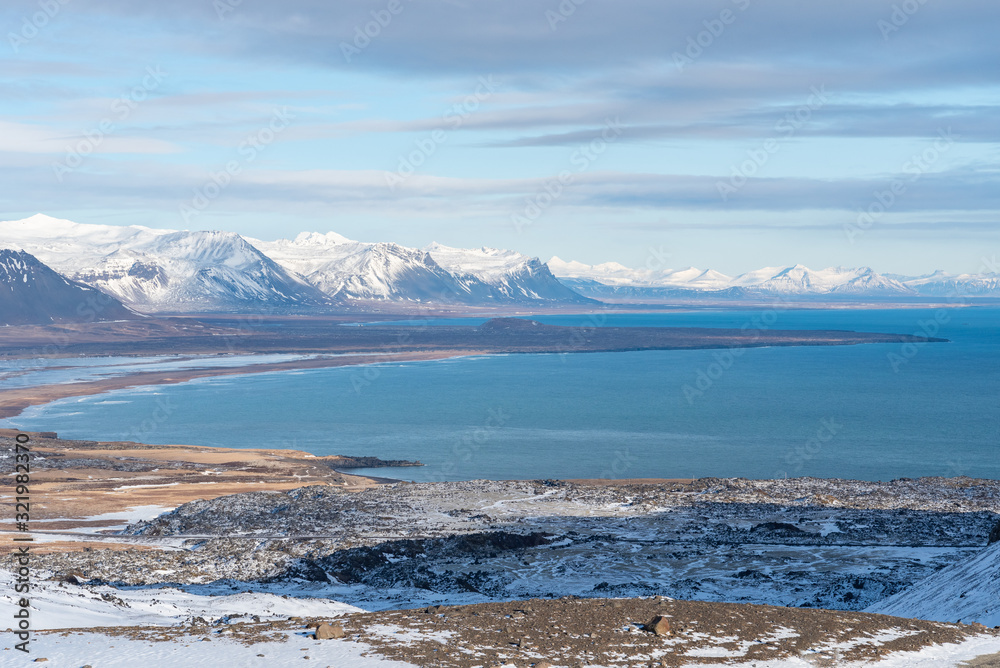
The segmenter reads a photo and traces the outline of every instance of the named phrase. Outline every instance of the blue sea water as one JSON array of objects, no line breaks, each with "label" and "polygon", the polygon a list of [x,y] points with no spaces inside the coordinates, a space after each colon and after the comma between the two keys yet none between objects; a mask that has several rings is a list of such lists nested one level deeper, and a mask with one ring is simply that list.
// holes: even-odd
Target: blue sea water
[{"label": "blue sea water", "polygon": [[920,333],[938,328],[952,343],[643,352],[488,356],[423,362],[285,372],[199,380],[179,385],[149,387],[63,401],[32,409],[2,425],[57,432],[63,437],[245,447],[296,448],[318,454],[366,455],[423,461],[424,468],[377,469],[370,473],[413,480],[742,476],[752,478],[811,476],[876,480],[934,475],[1000,478],[1000,309],[963,309],[713,311],[595,316],[537,316],[544,322],[569,325],[752,327]]}]

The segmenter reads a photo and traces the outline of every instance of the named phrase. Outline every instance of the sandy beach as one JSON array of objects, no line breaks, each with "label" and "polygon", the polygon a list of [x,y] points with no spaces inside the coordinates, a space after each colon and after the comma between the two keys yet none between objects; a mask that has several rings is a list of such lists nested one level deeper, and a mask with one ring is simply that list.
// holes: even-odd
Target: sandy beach
[{"label": "sandy beach", "polygon": [[405,352],[381,354],[368,356],[360,355],[348,357],[321,357],[310,359],[271,363],[252,364],[236,367],[201,368],[163,372],[142,372],[96,381],[0,390],[0,418],[14,418],[28,407],[46,404],[63,398],[95,395],[123,389],[154,385],[177,384],[201,378],[308,369],[328,368],[390,362],[400,362],[425,361],[479,354],[475,351],[457,351]]}]

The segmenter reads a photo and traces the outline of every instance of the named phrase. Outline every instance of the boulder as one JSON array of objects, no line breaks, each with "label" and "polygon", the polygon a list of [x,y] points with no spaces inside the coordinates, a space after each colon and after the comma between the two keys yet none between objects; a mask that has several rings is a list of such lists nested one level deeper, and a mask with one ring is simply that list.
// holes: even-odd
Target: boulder
[{"label": "boulder", "polygon": [[989,535],[988,541],[988,545],[998,542],[1000,542],[1000,521],[994,527]]},{"label": "boulder", "polygon": [[343,628],[340,624],[333,624],[333,625],[322,623],[315,629],[314,638],[318,640],[335,639],[340,639],[345,638],[346,634]]},{"label": "boulder", "polygon": [[645,630],[659,636],[668,636],[672,634],[670,624],[667,618],[661,615],[657,615],[650,620],[644,627]]}]

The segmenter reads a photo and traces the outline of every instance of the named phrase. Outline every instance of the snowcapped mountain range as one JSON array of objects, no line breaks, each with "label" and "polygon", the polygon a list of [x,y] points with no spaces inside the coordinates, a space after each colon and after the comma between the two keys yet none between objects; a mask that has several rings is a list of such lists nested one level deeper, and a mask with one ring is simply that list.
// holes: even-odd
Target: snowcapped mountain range
[{"label": "snowcapped mountain range", "polygon": [[465,250],[433,244],[425,249],[412,249],[394,243],[353,241],[336,234],[302,233],[293,240],[264,241],[243,237],[233,232],[156,230],[140,226],[112,226],[80,224],[39,214],[20,221],[0,222],[0,247],[26,251],[68,278],[104,291],[142,312],[234,311],[265,308],[286,311],[386,301],[470,305],[593,303],[559,282],[542,262],[516,252],[491,249]]},{"label": "snowcapped mountain range", "polygon": [[955,295],[1000,298],[1000,275],[953,275],[940,272],[918,277],[879,274],[869,268],[832,268],[816,271],[800,265],[766,268],[731,277],[714,270],[684,269],[632,269],[617,263],[590,265],[553,258],[547,263],[512,250],[454,248],[435,243],[419,250],[387,242],[359,242],[334,233],[300,233],[296,238],[265,241],[221,231],[174,231],[143,227],[80,224],[39,214],[20,221],[0,222],[0,248],[26,252],[70,281],[99,290],[141,313],[258,311],[295,312],[350,306],[363,309],[385,303],[481,306],[595,305],[599,302],[686,299],[751,299],[777,295],[801,299],[871,298],[888,300],[926,297],[947,298]]},{"label": "snowcapped mountain range", "polygon": [[938,271],[926,276],[912,277],[890,274],[880,274],[868,267],[856,268],[833,267],[816,271],[800,264],[787,267],[767,267],[732,277],[713,270],[700,270],[692,267],[679,270],[631,269],[617,263],[588,265],[552,257],[547,264],[555,275],[582,294],[598,299],[615,297],[648,298],[695,296],[713,296],[735,298],[774,295],[839,298],[862,297],[884,298],[929,297],[1000,297],[1000,274],[956,275]]},{"label": "snowcapped mountain range", "polygon": [[274,259],[287,270],[302,277],[333,300],[385,300],[441,303],[484,304],[558,302],[585,303],[589,301],[560,283],[537,258],[530,258],[514,251],[490,249],[459,249],[433,244],[423,249],[414,249],[387,242],[368,243],[349,240],[337,234],[302,233],[294,240],[285,239],[269,242],[252,239],[247,240],[261,252]]},{"label": "snowcapped mountain range", "polygon": [[142,311],[173,310],[193,311],[237,308],[250,301],[265,306],[319,305],[325,302],[325,296],[301,278],[290,274],[234,232],[179,232],[134,226],[84,225],[39,215],[24,220],[0,223],[0,246],[25,250],[66,277],[101,290]]}]

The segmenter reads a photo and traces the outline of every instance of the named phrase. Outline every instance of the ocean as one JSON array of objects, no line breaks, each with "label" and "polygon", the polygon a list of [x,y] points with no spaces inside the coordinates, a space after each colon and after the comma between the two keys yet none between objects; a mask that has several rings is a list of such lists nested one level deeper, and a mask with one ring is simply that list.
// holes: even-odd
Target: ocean
[{"label": "ocean", "polygon": [[[591,326],[682,326],[787,329],[825,329],[930,334],[951,339],[950,343],[607,353],[478,356],[435,361],[295,371],[198,380],[178,385],[148,387],[64,400],[32,409],[0,426],[57,432],[64,438],[214,445],[241,448],[295,448],[318,455],[339,454],[422,461],[425,466],[360,471],[416,481],[477,479],[761,477],[808,476],[880,480],[926,476],[1000,477],[1000,308],[951,309],[711,311],[595,316],[537,316],[546,323]],[[74,363],[97,368],[108,362],[96,359]]]}]

